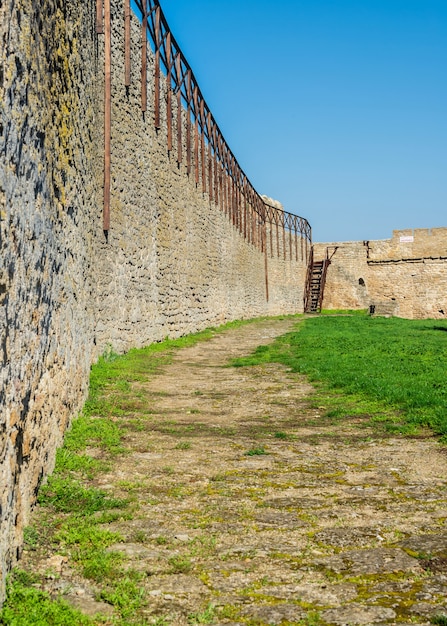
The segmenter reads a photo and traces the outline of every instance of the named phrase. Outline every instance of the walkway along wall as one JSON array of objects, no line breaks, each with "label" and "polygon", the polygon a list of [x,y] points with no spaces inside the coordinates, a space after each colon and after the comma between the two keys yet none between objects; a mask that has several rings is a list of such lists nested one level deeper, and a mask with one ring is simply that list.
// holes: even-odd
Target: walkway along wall
[{"label": "walkway along wall", "polygon": [[314,245],[315,258],[324,259],[328,245],[331,255],[337,247],[329,266],[324,294],[323,309],[360,309],[374,306],[376,314],[393,315],[410,319],[444,319],[447,315],[447,228],[433,228],[431,229],[417,229],[395,230],[391,239],[383,240],[355,242],[319,243]]},{"label": "walkway along wall", "polygon": [[[236,318],[301,311],[310,230],[306,221],[262,204],[217,131],[199,91],[195,91],[199,110],[178,109],[176,94],[161,73],[157,113],[156,55],[148,48],[145,56],[141,25],[135,15],[125,23],[130,27],[131,74],[126,80],[122,2],[112,2],[112,54],[110,196],[110,214],[104,217],[104,34],[96,34],[101,29],[103,2],[91,0],[5,0],[1,6],[2,122],[0,180],[0,603],[4,594],[6,573],[20,555],[23,531],[40,483],[54,465],[55,452],[72,417],[79,411],[86,397],[91,362],[109,346],[119,352],[169,336],[173,337]],[[141,58],[146,59],[147,105],[142,109]],[[162,28],[164,50],[169,32]],[[179,145],[184,157],[179,161]]]}]

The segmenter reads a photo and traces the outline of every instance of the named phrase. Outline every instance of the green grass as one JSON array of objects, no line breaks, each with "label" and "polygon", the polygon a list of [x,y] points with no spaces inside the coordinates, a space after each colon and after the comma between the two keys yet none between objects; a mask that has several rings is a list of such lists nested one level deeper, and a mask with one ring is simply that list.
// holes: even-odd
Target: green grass
[{"label": "green grass", "polygon": [[195,626],[201,624],[212,624],[215,620],[216,616],[216,610],[213,604],[208,604],[204,611],[195,612],[188,615],[188,622],[191,626]]},{"label": "green grass", "polygon": [[54,512],[71,513],[77,513],[85,515],[89,515],[98,511],[114,508],[122,508],[126,506],[125,501],[108,496],[105,492],[94,487],[86,487],[76,480],[59,472],[57,472],[49,478],[48,482],[41,490],[39,496],[39,503],[45,505],[52,505]]},{"label": "green grass", "polygon": [[447,387],[445,383],[447,375],[447,331],[447,323],[443,321],[425,320],[421,321],[356,315],[352,316],[322,316],[303,320],[296,331],[288,334],[270,345],[259,347],[251,357],[237,360],[232,364],[240,366],[267,362],[281,362],[293,371],[307,375],[312,382],[319,383],[319,394],[326,395],[326,404],[331,417],[342,417],[351,412],[369,414],[379,421],[386,423],[388,428],[409,433],[422,426],[430,428],[447,441]]},{"label": "green grass", "polygon": [[261,447],[255,447],[248,450],[244,453],[247,456],[253,456],[264,455],[268,454],[263,446],[259,446]]},{"label": "green grass", "polygon": [[349,310],[343,309],[322,309],[320,315],[344,315],[363,316],[368,315],[368,309],[347,309]]},{"label": "green grass", "polygon": [[46,593],[32,587],[27,586],[16,580],[12,580],[9,584],[7,599],[0,614],[0,623],[7,626],[91,626],[102,622],[97,620],[93,621],[61,600],[54,600]]},{"label": "green grass", "polygon": [[287,433],[280,431],[274,433],[274,437],[277,439],[285,440],[289,438],[289,436]]},{"label": "green grass", "polygon": [[176,555],[170,558],[169,558],[168,562],[170,566],[170,572],[178,574],[179,573],[185,573],[189,572],[192,568],[192,562],[190,558],[186,555]]}]

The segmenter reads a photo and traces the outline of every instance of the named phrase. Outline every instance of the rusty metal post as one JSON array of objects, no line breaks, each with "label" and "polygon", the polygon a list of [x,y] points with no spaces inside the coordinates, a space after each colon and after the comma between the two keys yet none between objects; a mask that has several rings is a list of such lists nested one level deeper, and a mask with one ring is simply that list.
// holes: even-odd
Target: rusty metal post
[{"label": "rusty metal post", "polygon": [[295,228],[294,232],[295,250],[295,259],[297,263],[298,261],[298,233],[297,222],[297,218],[295,218]]},{"label": "rusty metal post", "polygon": [[241,190],[240,173],[238,174],[237,193],[237,200],[238,222],[238,228],[240,233],[244,232],[243,231],[242,218],[242,203]]},{"label": "rusty metal post", "polygon": [[110,207],[111,185],[111,11],[110,0],[104,0],[104,57],[105,77],[104,88],[105,92],[104,97],[104,174],[103,215],[103,230],[107,233],[110,229]]},{"label": "rusty metal post", "polygon": [[142,32],[142,46],[141,75],[141,109],[144,114],[147,110],[147,27],[148,23],[147,10],[147,0],[143,0]]},{"label": "rusty metal post", "polygon": [[265,221],[262,213],[262,209],[261,204],[258,200],[258,220],[259,234],[260,248],[261,252],[264,252],[265,250],[264,231],[264,227]]},{"label": "rusty metal post", "polygon": [[186,149],[187,155],[187,173],[189,177],[191,170],[191,108],[192,98],[191,75],[191,70],[189,69],[187,73],[186,91],[187,95],[187,125],[186,129],[187,137]]},{"label": "rusty metal post", "polygon": [[226,159],[225,144],[223,147],[223,169],[222,167],[223,175],[222,181],[223,187],[224,208],[224,212],[226,216],[227,214],[228,206],[227,185],[227,172]]},{"label": "rusty metal post", "polygon": [[227,176],[226,171],[223,167],[222,172],[222,189],[223,207],[223,211],[226,216],[227,214]]},{"label": "rusty metal post", "polygon": [[266,237],[266,221],[265,208],[264,210],[263,228],[264,246],[264,255],[265,277],[266,300],[268,303],[269,299],[269,290],[268,267],[268,257]]},{"label": "rusty metal post", "polygon": [[172,78],[171,74],[172,70],[172,55],[171,38],[171,34],[172,33],[168,32],[166,38],[166,56],[167,68],[166,85],[167,89],[166,102],[167,134],[167,146],[168,152],[172,152],[172,88],[171,84]]},{"label": "rusty metal post", "polygon": [[249,226],[248,222],[249,218],[249,186],[248,181],[245,182],[244,195],[244,226],[245,238],[248,239],[249,235]]},{"label": "rusty metal post", "polygon": [[236,225],[236,205],[235,196],[236,192],[235,188],[234,171],[233,169],[233,175],[231,178],[231,202],[232,220],[233,226]]},{"label": "rusty metal post", "polygon": [[252,202],[250,218],[251,222],[251,242],[255,247],[256,245],[256,239],[255,222],[256,214],[254,210],[253,195],[252,197]]},{"label": "rusty metal post", "polygon": [[131,83],[131,52],[130,33],[131,17],[130,0],[124,0],[124,28],[125,50],[125,70],[124,83],[126,87],[129,87]]},{"label": "rusty metal post", "polygon": [[201,97],[200,106],[200,117],[201,139],[201,165],[202,187],[202,192],[206,194],[206,165],[205,142],[205,124],[204,105],[204,101]]},{"label": "rusty metal post", "polygon": [[289,260],[292,261],[292,235],[290,223],[289,225]]},{"label": "rusty metal post", "polygon": [[219,183],[218,181],[219,187],[219,202],[222,213],[224,212],[224,205],[223,184],[223,170],[222,163],[220,163],[219,168]]},{"label": "rusty metal post", "polygon": [[[160,6],[157,5],[155,21],[155,64],[154,87],[154,123],[156,130],[160,129],[160,10],[161,12]],[[147,25],[147,8],[145,11],[146,23]],[[145,4],[148,0],[144,0]]]},{"label": "rusty metal post", "polygon": [[211,114],[208,110],[207,117],[207,127],[209,140],[208,145],[208,185],[209,196],[211,203],[213,200],[213,168],[212,164],[213,160],[212,147],[213,142],[212,139],[211,116]]},{"label": "rusty metal post", "polygon": [[98,34],[102,34],[104,33],[103,12],[104,4],[104,0],[96,0],[96,33]]},{"label": "rusty metal post", "polygon": [[194,87],[194,107],[195,123],[194,146],[195,175],[195,180],[197,186],[199,182],[199,138],[198,117],[199,113],[198,108],[198,88],[196,84]]},{"label": "rusty metal post", "polygon": [[228,211],[228,218],[231,222],[233,218],[232,194],[232,180],[231,175],[232,174],[228,173],[227,181],[228,187],[227,191]]},{"label": "rusty metal post", "polygon": [[283,238],[283,252],[284,260],[286,260],[286,244],[285,225],[285,214],[286,213],[282,212],[282,220]]},{"label": "rusty metal post", "polygon": [[239,179],[238,192],[238,202],[239,224],[239,231],[242,235],[243,233],[243,214],[242,193],[242,185],[240,180]]},{"label": "rusty metal post", "polygon": [[208,186],[209,198],[212,203],[213,200],[213,180],[212,161],[213,161],[211,153],[211,145],[209,142],[208,147],[208,152],[207,150],[208,158]]},{"label": "rusty metal post", "polygon": [[235,181],[234,184],[234,208],[235,218],[234,223],[237,229],[239,228],[239,191],[237,181]]},{"label": "rusty metal post", "polygon": [[277,256],[278,258],[280,257],[280,253],[279,234],[279,226],[278,213],[276,210],[275,215],[275,220],[276,232]]},{"label": "rusty metal post", "polygon": [[206,193],[206,160],[205,141],[205,137],[202,126],[202,131],[200,135],[200,159],[202,166],[202,193]]},{"label": "rusty metal post", "polygon": [[219,181],[218,166],[217,153],[215,148],[214,155],[214,165],[213,163],[214,171],[214,201],[216,206],[219,206],[219,184],[218,179]]},{"label": "rusty metal post", "polygon": [[178,91],[177,92],[177,162],[180,164],[182,161],[182,117],[181,94],[181,55],[179,50],[176,59],[176,71]]}]

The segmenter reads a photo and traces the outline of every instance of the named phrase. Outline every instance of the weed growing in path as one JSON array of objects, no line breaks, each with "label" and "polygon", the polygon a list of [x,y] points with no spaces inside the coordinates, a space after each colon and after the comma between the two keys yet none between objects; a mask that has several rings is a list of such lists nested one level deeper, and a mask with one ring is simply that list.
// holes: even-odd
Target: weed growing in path
[{"label": "weed growing in path", "polygon": [[203,624],[211,624],[214,622],[216,615],[216,610],[213,604],[209,604],[204,611],[200,612],[191,613],[188,617],[188,623],[192,626]]},{"label": "weed growing in path", "polygon": [[247,456],[253,456],[264,455],[268,454],[265,449],[265,448],[261,446],[259,447],[255,447],[250,449],[244,453]]},{"label": "weed growing in path", "polygon": [[59,626],[91,626],[95,623],[80,612],[74,609],[62,600],[54,600],[46,593],[32,587],[22,584],[14,577],[10,579],[7,600],[0,614],[0,623],[6,626],[45,626],[52,624]]}]

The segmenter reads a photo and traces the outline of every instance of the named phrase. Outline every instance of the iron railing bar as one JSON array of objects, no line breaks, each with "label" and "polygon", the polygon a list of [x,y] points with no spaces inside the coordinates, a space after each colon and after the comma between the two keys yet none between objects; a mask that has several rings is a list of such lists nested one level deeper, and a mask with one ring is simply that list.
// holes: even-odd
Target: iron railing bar
[{"label": "iron railing bar", "polygon": [[[281,219],[283,231],[298,234],[296,218],[300,220],[299,232],[311,243],[311,228],[306,219],[274,207],[270,209],[262,208],[267,206],[253,186],[228,145],[221,130],[204,98],[192,69],[171,32],[166,18],[161,7],[159,0],[144,0],[147,6],[147,28],[153,44],[158,51],[160,64],[166,72],[167,79],[175,94],[180,91],[182,101],[196,122],[198,129],[208,144],[208,148],[213,150],[215,159],[222,165],[224,170],[241,192],[248,186],[253,192],[252,210],[270,224],[278,226]],[[144,15],[144,3],[140,0],[134,0],[134,5]],[[177,57],[180,57],[180,76],[176,71],[172,74],[172,67],[177,64]],[[158,34],[155,15],[159,9]],[[167,50],[168,40],[168,33],[170,33],[169,51]],[[188,79],[190,85],[188,94]]]}]

